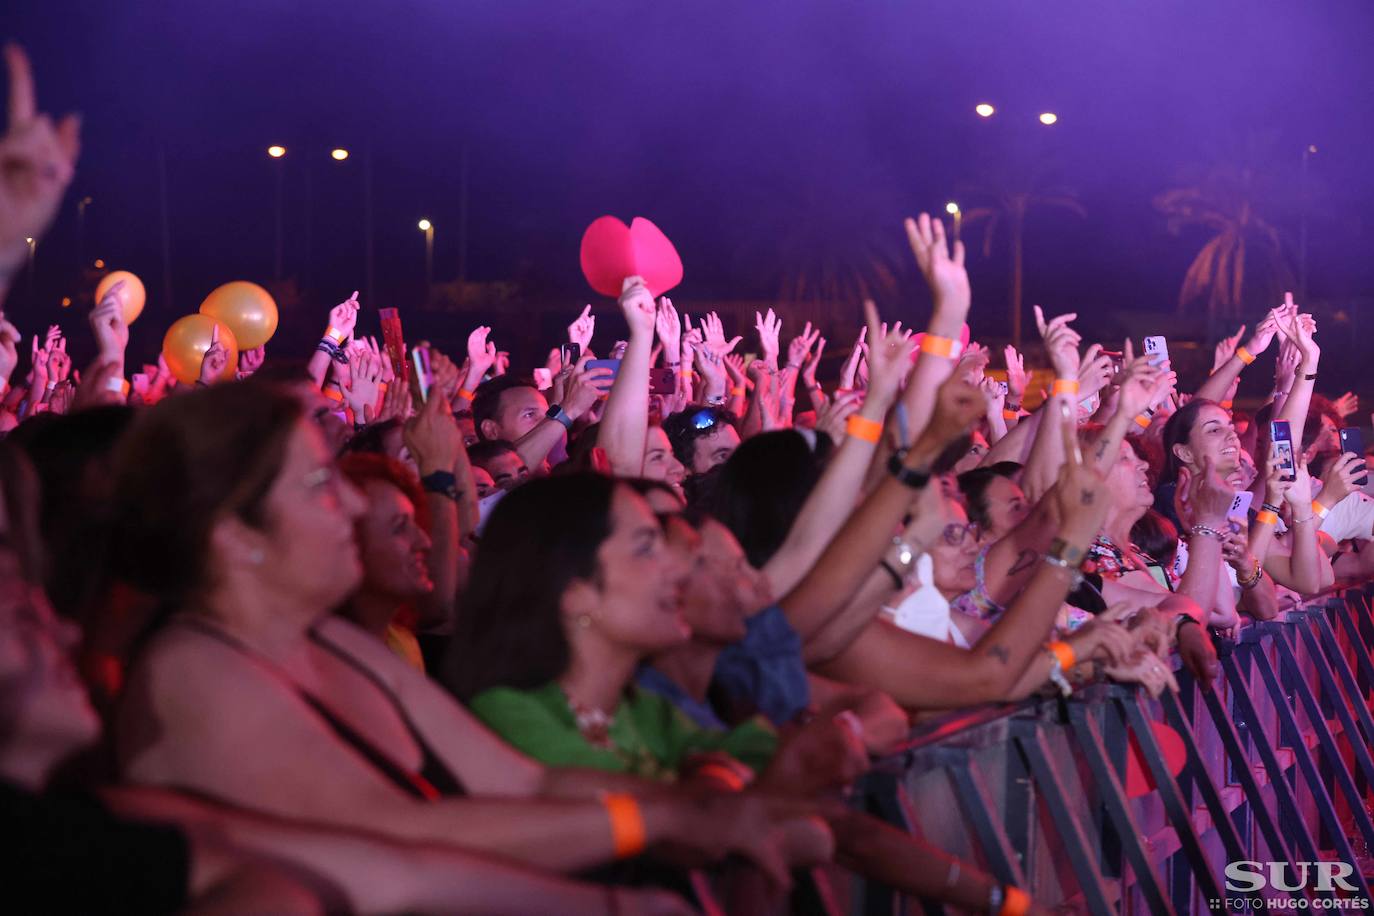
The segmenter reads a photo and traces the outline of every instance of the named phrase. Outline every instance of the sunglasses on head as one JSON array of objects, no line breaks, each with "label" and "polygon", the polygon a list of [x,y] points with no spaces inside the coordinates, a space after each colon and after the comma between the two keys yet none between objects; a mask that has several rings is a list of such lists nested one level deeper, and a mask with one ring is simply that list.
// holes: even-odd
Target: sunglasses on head
[{"label": "sunglasses on head", "polygon": [[705,431],[714,427],[720,421],[717,413],[709,408],[699,410],[690,417],[689,422],[692,428],[698,431]]}]

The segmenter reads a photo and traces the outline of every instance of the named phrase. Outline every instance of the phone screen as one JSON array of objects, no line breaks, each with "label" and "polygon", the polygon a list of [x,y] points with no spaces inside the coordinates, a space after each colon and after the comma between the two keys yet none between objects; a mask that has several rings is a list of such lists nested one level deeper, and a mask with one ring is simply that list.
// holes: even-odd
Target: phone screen
[{"label": "phone screen", "polygon": [[560,355],[563,366],[574,366],[580,358],[580,344],[573,342],[561,345],[560,350]]},{"label": "phone screen", "polygon": [[589,360],[584,367],[588,371],[604,368],[612,370],[609,378],[601,380],[597,386],[603,390],[609,390],[614,380],[618,375],[621,365],[621,360],[617,359],[603,359],[599,360]]},{"label": "phone screen", "polygon": [[[1350,452],[1363,459],[1365,454],[1360,428],[1348,427],[1339,430],[1339,440],[1342,453]],[[1368,485],[1368,474],[1366,473],[1351,482],[1361,487]]]},{"label": "phone screen", "polygon": [[427,401],[431,380],[427,351],[423,348],[418,347],[411,351],[411,358],[414,364],[414,371],[412,375],[414,382],[414,389],[418,396],[421,403]]},{"label": "phone screen", "polygon": [[1281,472],[1281,479],[1285,481],[1292,481],[1296,479],[1296,468],[1290,426],[1287,421],[1271,421],[1272,456],[1278,458]]}]

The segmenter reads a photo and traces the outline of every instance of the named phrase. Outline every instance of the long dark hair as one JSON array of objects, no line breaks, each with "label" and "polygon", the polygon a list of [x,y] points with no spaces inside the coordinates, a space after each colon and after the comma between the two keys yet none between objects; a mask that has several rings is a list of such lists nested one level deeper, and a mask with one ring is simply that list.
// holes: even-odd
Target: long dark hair
[{"label": "long dark hair", "polygon": [[562,675],[571,663],[571,651],[561,620],[562,597],[575,580],[595,580],[598,576],[597,551],[611,533],[611,507],[617,481],[589,472],[530,480],[503,498],[487,523],[472,564],[472,577],[459,605],[458,623],[440,671],[441,680],[460,700],[467,701],[484,690],[499,685],[523,690],[540,687]]},{"label": "long dark hair", "polygon": [[1172,483],[1177,481],[1178,474],[1184,463],[1174,452],[1174,445],[1186,444],[1196,423],[1201,409],[1206,406],[1221,407],[1216,402],[1208,399],[1193,398],[1166,420],[1162,436],[1164,453],[1160,483]]},{"label": "long dark hair", "polygon": [[[821,474],[823,460],[810,448],[803,435],[791,430],[758,434],[743,442],[719,470],[713,485],[701,500],[692,501],[727,526],[739,541],[752,565],[761,568],[782,545]],[[828,437],[817,436],[819,442],[829,443]]]}]

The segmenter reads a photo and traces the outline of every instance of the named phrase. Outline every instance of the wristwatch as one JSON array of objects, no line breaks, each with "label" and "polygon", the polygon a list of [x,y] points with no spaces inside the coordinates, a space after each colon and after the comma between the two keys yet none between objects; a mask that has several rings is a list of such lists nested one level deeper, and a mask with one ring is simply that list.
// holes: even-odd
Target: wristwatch
[{"label": "wristwatch", "polygon": [[563,425],[567,430],[571,431],[574,421],[563,409],[558,403],[550,406],[546,414],[546,418],[554,420]]},{"label": "wristwatch", "polygon": [[914,470],[906,467],[904,461],[906,450],[902,449],[893,453],[888,462],[888,472],[906,487],[916,490],[923,489],[930,480],[931,472]]},{"label": "wristwatch", "polygon": [[422,477],[420,482],[424,491],[446,497],[456,502],[459,498],[456,477],[452,472],[440,470]]}]

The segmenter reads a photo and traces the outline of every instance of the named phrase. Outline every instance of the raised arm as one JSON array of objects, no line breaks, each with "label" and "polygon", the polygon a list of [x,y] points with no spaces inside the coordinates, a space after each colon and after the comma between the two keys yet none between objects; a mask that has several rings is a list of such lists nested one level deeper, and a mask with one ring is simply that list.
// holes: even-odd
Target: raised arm
[{"label": "raised arm", "polygon": [[799,513],[782,545],[763,567],[775,594],[785,594],[791,591],[814,564],[854,508],[866,473],[881,437],[883,421],[896,398],[902,378],[909,372],[912,343],[898,325],[884,337],[880,332],[877,310],[871,301],[864,301],[865,318],[870,346],[870,381],[863,404],[847,421],[846,434]]},{"label": "raised arm", "polygon": [[[934,408],[935,393],[953,371],[957,356],[958,342],[971,305],[971,294],[967,272],[964,265],[965,253],[963,243],[957,239],[948,246],[942,221],[922,212],[916,220],[908,218],[904,224],[908,241],[918,265],[932,292],[934,308],[915,368],[901,401],[909,428],[914,432],[927,424]],[[948,349],[940,340],[952,342],[954,350]]]},{"label": "raised arm", "polygon": [[1244,331],[1243,325],[1237,334],[1218,342],[1213,371],[1195,393],[1195,397],[1223,402],[1244,369],[1268,348],[1278,330],[1277,320],[1272,310],[1257,326],[1254,333],[1242,346],[1238,341]]},{"label": "raised arm", "polygon": [[952,441],[965,434],[982,410],[982,397],[971,385],[952,378],[940,388],[938,406],[928,426],[920,430],[911,449],[891,462],[888,472],[849,519],[818,560],[796,586],[782,598],[781,606],[804,642],[842,610],[878,562],[919,489],[926,487],[935,460]]},{"label": "raised arm", "polygon": [[642,476],[648,424],[649,400],[649,370],[654,338],[657,309],[651,293],[641,277],[627,277],[618,301],[629,328],[629,339],[619,372],[611,387],[597,437],[597,445],[604,450],[615,475],[627,477]]},{"label": "raised arm", "polygon": [[331,309],[327,326],[308,362],[307,367],[308,374],[317,388],[322,388],[329,370],[336,355],[352,336],[355,328],[359,305],[357,299],[358,293],[355,289],[350,298]]}]

